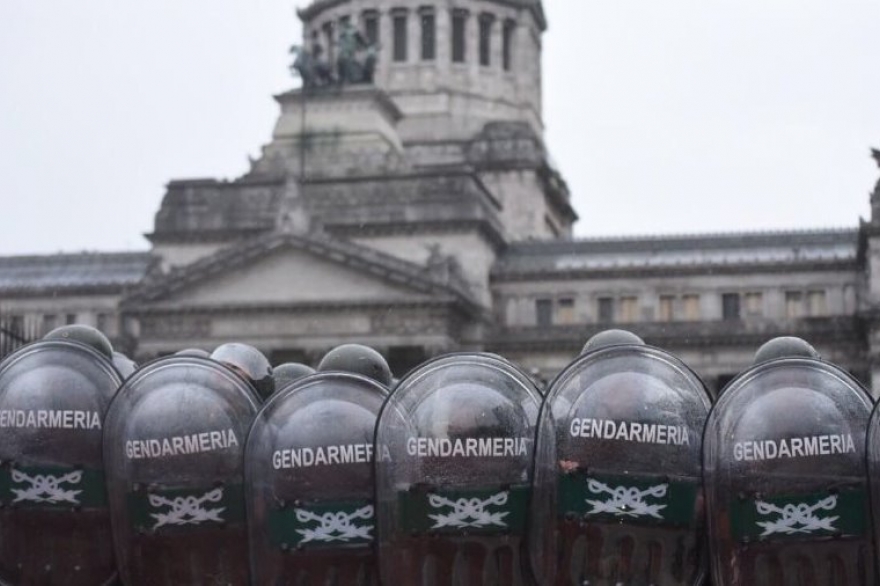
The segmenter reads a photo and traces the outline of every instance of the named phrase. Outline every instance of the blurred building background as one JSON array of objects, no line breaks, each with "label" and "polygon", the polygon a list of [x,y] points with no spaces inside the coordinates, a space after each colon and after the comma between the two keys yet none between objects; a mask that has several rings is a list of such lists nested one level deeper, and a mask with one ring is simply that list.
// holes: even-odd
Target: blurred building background
[{"label": "blurred building background", "polygon": [[150,235],[151,251],[0,257],[0,353],[64,323],[87,323],[104,331],[119,349],[141,360],[189,347],[212,348],[229,339],[250,343],[267,353],[274,364],[287,361],[313,363],[331,347],[350,340],[382,350],[397,375],[428,358],[449,351],[476,349],[502,353],[545,382],[567,364],[591,334],[610,327],[626,328],[681,357],[716,390],[749,364],[757,345],[776,335],[798,335],[812,342],[823,355],[880,391],[880,184],[873,190],[871,219],[849,229],[766,233],[700,234],[699,217],[693,217],[694,235],[632,238],[572,239],[572,226],[577,220],[562,173],[551,162],[543,137],[541,56],[546,21],[540,0],[437,0],[407,7],[385,0],[318,0],[299,13],[304,25],[303,48],[335,78],[343,77],[345,32],[357,29],[356,64],[373,66],[372,83],[322,83],[274,96],[281,110],[272,135],[248,173],[234,180],[182,179],[170,181]]}]

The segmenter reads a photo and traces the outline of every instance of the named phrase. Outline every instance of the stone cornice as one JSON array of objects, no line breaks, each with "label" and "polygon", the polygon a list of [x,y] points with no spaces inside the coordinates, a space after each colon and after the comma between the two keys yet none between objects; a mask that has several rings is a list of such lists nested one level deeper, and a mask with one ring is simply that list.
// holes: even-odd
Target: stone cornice
[{"label": "stone cornice", "polygon": [[[540,0],[489,0],[493,2],[514,8],[525,8],[532,13],[538,26],[543,33],[547,28],[547,21],[543,6]],[[322,12],[350,2],[350,0],[316,0],[308,6],[297,10],[297,14],[303,22],[308,22],[315,18]]]},{"label": "stone cornice", "polygon": [[52,298],[62,296],[89,295],[105,295],[109,296],[116,295],[123,295],[134,288],[130,285],[98,285],[57,286],[37,287],[12,287],[0,289],[3,298],[10,301],[17,297],[27,297],[28,299],[36,297],[43,297]]},{"label": "stone cornice", "polygon": [[456,307],[460,300],[453,295],[426,298],[418,300],[380,301],[371,300],[360,302],[318,301],[277,304],[279,303],[247,304],[224,304],[188,306],[178,304],[164,305],[142,305],[132,304],[125,307],[124,314],[132,316],[216,315],[221,314],[260,314],[264,313],[307,314],[318,312],[358,312],[366,310],[420,309],[433,308],[449,309]]},{"label": "stone cornice", "polygon": [[532,270],[494,269],[490,276],[491,283],[522,282],[540,280],[560,280],[564,281],[606,279],[641,277],[709,276],[751,274],[781,274],[805,272],[820,272],[831,271],[856,272],[860,268],[855,259],[842,260],[759,263],[702,264],[651,266],[629,266],[589,269],[553,269],[541,268]]},{"label": "stone cornice", "polygon": [[307,105],[310,99],[320,98],[322,102],[345,101],[354,98],[372,97],[374,101],[380,105],[395,123],[403,118],[403,113],[386,92],[377,86],[371,85],[337,86],[323,88],[315,88],[304,94],[301,89],[290,90],[274,96],[275,100],[280,104],[291,102],[305,101]]},{"label": "stone cornice", "polygon": [[187,230],[155,232],[142,234],[146,239],[154,244],[182,244],[205,243],[220,243],[227,244],[231,241],[245,239],[269,232],[269,226],[265,228],[256,228],[235,230],[231,229],[209,230]]},{"label": "stone cornice", "polygon": [[380,223],[373,223],[364,225],[354,224],[337,224],[329,223],[324,226],[328,233],[348,238],[405,235],[416,235],[457,233],[461,234],[476,231],[488,241],[497,253],[503,251],[505,247],[504,237],[490,222],[474,220],[463,221],[447,220],[417,222],[407,221]]}]

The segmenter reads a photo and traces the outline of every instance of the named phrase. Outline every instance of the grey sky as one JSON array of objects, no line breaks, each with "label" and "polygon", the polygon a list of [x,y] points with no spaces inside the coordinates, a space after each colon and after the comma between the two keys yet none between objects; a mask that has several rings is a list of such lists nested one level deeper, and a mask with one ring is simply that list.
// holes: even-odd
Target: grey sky
[{"label": "grey sky", "polygon": [[[569,183],[579,214],[578,235],[689,232],[851,226],[868,213],[868,192],[879,174],[868,156],[868,147],[880,143],[880,3],[875,0],[790,0],[721,2],[626,0],[550,0],[544,4],[551,24],[545,39],[545,116],[548,146]],[[292,2],[271,0],[82,0],[2,0],[0,10],[0,253],[143,249],[168,179],[199,176],[236,177],[269,138],[277,110],[270,96],[290,87],[287,47],[300,36]]]}]

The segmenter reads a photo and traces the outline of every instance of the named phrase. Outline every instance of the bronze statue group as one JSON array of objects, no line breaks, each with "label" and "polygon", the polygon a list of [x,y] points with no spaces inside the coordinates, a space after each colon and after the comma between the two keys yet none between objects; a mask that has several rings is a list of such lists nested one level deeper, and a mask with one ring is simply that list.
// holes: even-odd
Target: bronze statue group
[{"label": "bronze statue group", "polygon": [[873,585],[877,580],[875,533],[880,479],[880,423],[870,395],[851,375],[823,360],[807,342],[796,338],[776,338],[757,350],[754,363],[714,398],[682,360],[626,331],[612,330],[595,335],[546,389],[539,389],[514,362],[484,351],[450,354],[427,361],[396,381],[379,352],[353,343],[333,348],[314,368],[294,363],[272,366],[263,354],[247,344],[227,343],[210,352],[189,348],[138,366],[115,351],[101,332],[85,326],[63,326],[0,362],[0,583],[11,585],[125,586],[216,585],[398,586],[615,585]]},{"label": "bronze statue group", "polygon": [[305,89],[325,88],[356,84],[372,84],[378,57],[378,47],[366,39],[360,31],[350,23],[344,23],[341,27],[336,47],[337,53],[335,63],[331,62],[322,45],[316,39],[310,49],[297,45],[291,47],[290,52],[295,58],[290,67],[290,71],[301,78]]}]

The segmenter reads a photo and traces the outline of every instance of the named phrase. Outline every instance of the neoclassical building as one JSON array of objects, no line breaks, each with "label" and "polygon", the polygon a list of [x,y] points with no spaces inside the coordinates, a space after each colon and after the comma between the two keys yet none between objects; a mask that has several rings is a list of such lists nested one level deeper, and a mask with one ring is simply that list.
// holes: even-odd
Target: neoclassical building
[{"label": "neoclassical building", "polygon": [[247,173],[233,180],[183,179],[170,181],[150,234],[150,252],[70,254],[0,258],[0,307],[12,329],[42,331],[67,322],[92,323],[106,332],[117,346],[141,360],[187,347],[211,348],[229,339],[247,342],[265,351],[274,363],[297,360],[313,364],[330,347],[350,340],[371,345],[384,352],[398,375],[427,358],[450,351],[476,349],[502,353],[545,381],[572,359],[590,334],[609,327],[624,327],[683,357],[715,390],[750,363],[755,347],[772,336],[791,334],[807,338],[828,358],[880,390],[880,183],[874,191],[871,220],[845,230],[578,239],[571,237],[577,217],[564,179],[548,158],[542,119],[541,39],[547,25],[540,0],[436,0],[420,4],[385,0],[317,0],[299,13],[304,25],[303,46],[335,71],[343,32],[353,25],[361,41],[378,47],[372,84],[334,84],[275,95],[280,111],[270,139]]}]

